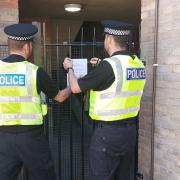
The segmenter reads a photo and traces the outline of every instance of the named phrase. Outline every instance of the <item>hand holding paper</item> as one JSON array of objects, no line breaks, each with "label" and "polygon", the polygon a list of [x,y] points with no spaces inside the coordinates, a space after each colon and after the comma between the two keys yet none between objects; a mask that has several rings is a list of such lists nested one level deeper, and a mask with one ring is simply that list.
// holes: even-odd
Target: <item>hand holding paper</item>
[{"label": "hand holding paper", "polygon": [[64,59],[63,65],[65,70],[69,69],[67,68],[72,68],[73,67],[73,63],[71,59],[67,57]]}]

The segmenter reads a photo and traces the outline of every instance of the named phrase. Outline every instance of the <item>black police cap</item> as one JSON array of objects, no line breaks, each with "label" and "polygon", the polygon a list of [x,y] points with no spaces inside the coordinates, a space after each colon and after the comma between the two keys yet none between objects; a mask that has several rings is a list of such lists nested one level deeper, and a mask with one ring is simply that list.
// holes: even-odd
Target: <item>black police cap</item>
[{"label": "black police cap", "polygon": [[24,41],[29,40],[33,38],[33,34],[34,36],[38,31],[37,27],[31,24],[14,24],[12,25],[7,26],[4,28],[4,32],[8,35],[8,38],[19,41]]},{"label": "black police cap", "polygon": [[131,24],[126,23],[121,21],[109,20],[105,20],[101,21],[101,23],[104,27],[104,33],[107,34],[119,36],[128,36],[134,28],[135,27]]}]

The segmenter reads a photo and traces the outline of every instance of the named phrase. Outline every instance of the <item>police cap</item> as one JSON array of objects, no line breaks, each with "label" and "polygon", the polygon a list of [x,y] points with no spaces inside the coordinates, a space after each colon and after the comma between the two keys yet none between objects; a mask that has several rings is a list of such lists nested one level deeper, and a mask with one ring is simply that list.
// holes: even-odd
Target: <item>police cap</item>
[{"label": "police cap", "polygon": [[102,21],[101,22],[101,23],[104,27],[104,33],[107,34],[119,36],[128,36],[131,32],[131,30],[135,27],[131,24],[130,24],[120,21],[108,20],[104,20]]},{"label": "police cap", "polygon": [[24,41],[29,40],[33,38],[33,34],[34,36],[38,31],[37,27],[31,24],[14,24],[12,25],[7,26],[4,28],[4,32],[8,35],[8,38],[19,41]]}]

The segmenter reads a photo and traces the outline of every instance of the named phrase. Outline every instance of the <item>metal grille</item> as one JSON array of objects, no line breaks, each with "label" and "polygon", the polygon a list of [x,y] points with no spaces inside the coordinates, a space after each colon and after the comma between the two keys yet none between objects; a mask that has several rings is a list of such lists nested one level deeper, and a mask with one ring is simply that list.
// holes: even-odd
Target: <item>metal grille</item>
[{"label": "metal grille", "polygon": [[0,59],[3,59],[8,56],[8,46],[6,45],[0,45]]},{"label": "metal grille", "polygon": [[[65,102],[60,104],[50,101],[49,104],[48,122],[47,126],[49,142],[51,148],[58,180],[86,180],[89,174],[88,152],[88,148],[93,128],[93,124],[88,120],[88,116],[83,110],[83,94],[76,94],[78,95],[73,95]],[[62,63],[65,57],[71,55],[71,58],[87,58],[89,59],[94,56],[99,57],[104,55],[103,43],[74,43],[65,45],[61,44],[51,45],[46,45],[46,64],[48,65],[47,69],[53,80],[58,85],[60,89],[65,88],[67,80],[66,77],[66,73],[62,67]],[[47,59],[51,56],[50,60]],[[52,69],[48,69],[50,67]]]}]

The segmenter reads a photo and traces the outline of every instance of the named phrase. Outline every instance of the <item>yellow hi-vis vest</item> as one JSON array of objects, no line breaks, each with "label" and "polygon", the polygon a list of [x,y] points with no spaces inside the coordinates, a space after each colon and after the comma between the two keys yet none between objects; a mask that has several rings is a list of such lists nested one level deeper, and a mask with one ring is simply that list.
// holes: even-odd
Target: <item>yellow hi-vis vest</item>
[{"label": "yellow hi-vis vest", "polygon": [[38,66],[32,64],[27,61],[20,62],[14,63],[7,63],[0,60],[0,126],[24,125],[41,125],[43,122],[43,115],[40,96],[37,92],[36,83],[36,77]]},{"label": "yellow hi-vis vest", "polygon": [[132,57],[124,55],[117,55],[103,60],[108,62],[112,67],[115,76],[115,80],[111,86],[107,89],[102,91],[96,91],[90,90],[90,100],[89,113],[90,117],[94,120],[112,121],[121,120],[137,116],[138,112],[140,108],[140,103],[144,88],[146,75],[145,74],[145,69],[143,63],[135,55],[134,60]]}]

